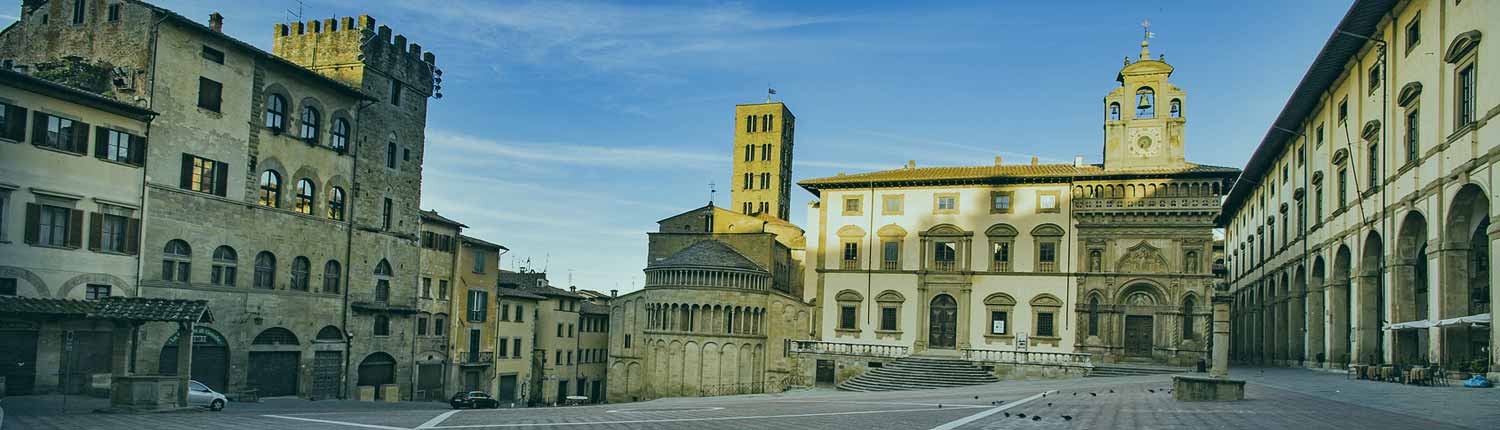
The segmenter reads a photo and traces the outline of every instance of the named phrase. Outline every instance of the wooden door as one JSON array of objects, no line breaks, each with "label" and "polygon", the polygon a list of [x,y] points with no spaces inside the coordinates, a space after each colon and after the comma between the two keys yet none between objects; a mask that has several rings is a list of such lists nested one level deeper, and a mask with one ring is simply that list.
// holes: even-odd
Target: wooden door
[{"label": "wooden door", "polygon": [[312,398],[317,399],[329,399],[338,398],[340,389],[340,378],[342,366],[342,353],[338,351],[316,351],[314,355],[312,377]]},{"label": "wooden door", "polygon": [[834,364],[832,360],[817,360],[816,365],[816,384],[819,386],[832,386],[835,382]]},{"label": "wooden door", "polygon": [[1127,356],[1150,357],[1153,346],[1152,340],[1153,324],[1153,316],[1142,316],[1133,315],[1126,316],[1125,327],[1125,351]]},{"label": "wooden door", "polygon": [[259,397],[297,396],[297,384],[300,356],[298,352],[250,352],[249,357],[249,370],[247,374],[248,387],[255,390]]},{"label": "wooden door", "polygon": [[956,302],[951,296],[944,294],[933,299],[930,306],[929,333],[929,348],[952,348],[956,347],[957,307]]}]

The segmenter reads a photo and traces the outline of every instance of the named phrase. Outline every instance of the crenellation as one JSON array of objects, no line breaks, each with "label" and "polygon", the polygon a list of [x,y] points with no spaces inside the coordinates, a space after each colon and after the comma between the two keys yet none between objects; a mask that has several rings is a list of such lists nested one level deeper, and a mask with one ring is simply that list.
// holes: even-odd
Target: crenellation
[{"label": "crenellation", "polygon": [[418,44],[412,43],[409,44],[408,51],[411,56],[418,58],[422,58],[422,47]]},{"label": "crenellation", "polygon": [[314,34],[321,33],[322,29],[321,22],[317,20],[311,20],[307,22],[306,26],[310,31],[310,32]]},{"label": "crenellation", "polygon": [[304,29],[304,23],[300,22],[297,22],[292,24],[293,31],[298,35],[302,35],[305,34]]}]

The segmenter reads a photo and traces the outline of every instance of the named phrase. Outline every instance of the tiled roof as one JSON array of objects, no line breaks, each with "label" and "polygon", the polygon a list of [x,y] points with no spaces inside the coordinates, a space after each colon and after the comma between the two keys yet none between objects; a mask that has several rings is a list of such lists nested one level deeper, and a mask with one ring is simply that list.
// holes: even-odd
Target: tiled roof
[{"label": "tiled roof", "polygon": [[[580,295],[563,289],[548,286],[538,286],[537,280],[546,280],[546,272],[516,272],[505,270],[501,270],[498,275],[497,282],[501,289],[512,288],[528,293],[543,296],[555,296],[575,298],[584,298]],[[505,285],[512,285],[515,287],[509,287]]]},{"label": "tiled roof", "polygon": [[1239,173],[1235,168],[1190,164],[1186,168],[1160,169],[1139,169],[1115,171],[1106,171],[1102,165],[1093,164],[1078,166],[1071,164],[1037,164],[908,168],[834,176],[800,181],[799,185],[811,191],[824,188],[838,188],[851,185],[868,186],[873,183],[879,184],[900,183],[979,182],[1034,181],[1051,179],[1061,181],[1099,177],[1180,175],[1185,174],[1214,174],[1233,175]]},{"label": "tiled roof", "polygon": [[0,80],[17,87],[57,97],[68,97],[80,102],[86,102],[90,106],[129,117],[143,120],[155,116],[156,112],[111,98],[42,78],[8,70],[0,70]]},{"label": "tiled roof", "polygon": [[0,296],[0,314],[22,314],[67,316],[72,315],[80,317],[86,316],[94,307],[94,302],[78,300],[8,296]]},{"label": "tiled roof", "polygon": [[545,297],[520,290],[516,288],[504,287],[499,287],[497,290],[497,296],[518,298],[534,300],[543,300]]},{"label": "tiled roof", "polygon": [[740,253],[722,242],[710,239],[695,243],[680,251],[662,260],[649,264],[648,269],[667,268],[721,268],[751,270],[763,272],[767,270],[750,260]]},{"label": "tiled roof", "polygon": [[609,306],[598,304],[584,300],[581,305],[581,313],[588,314],[597,314],[608,315],[610,312]]},{"label": "tiled roof", "polygon": [[88,316],[92,318],[143,321],[171,321],[212,322],[212,317],[208,310],[208,302],[204,300],[188,300],[149,298],[109,297],[98,301]]},{"label": "tiled roof", "polygon": [[455,220],[442,216],[435,210],[420,210],[420,215],[423,220],[427,220],[434,221],[445,224],[465,228],[469,227]]},{"label": "tiled roof", "polygon": [[463,241],[493,249],[509,250],[507,247],[470,236],[464,235],[459,235]]}]

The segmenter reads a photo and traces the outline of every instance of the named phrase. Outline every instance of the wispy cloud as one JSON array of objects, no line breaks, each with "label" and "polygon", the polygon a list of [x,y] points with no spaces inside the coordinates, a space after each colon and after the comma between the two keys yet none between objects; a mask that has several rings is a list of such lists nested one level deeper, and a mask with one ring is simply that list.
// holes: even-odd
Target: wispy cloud
[{"label": "wispy cloud", "polygon": [[1068,160],[1056,158],[1035,153],[1021,152],[978,146],[970,144],[953,142],[943,140],[910,136],[887,132],[864,130],[855,130],[855,132],[907,144],[907,146],[902,148],[902,152],[908,154],[921,152],[912,150],[911,146],[931,146],[955,149],[972,152],[976,155],[992,156],[997,155],[1008,157],[1016,157],[1027,160],[1031,157],[1037,157],[1041,162],[1060,163]]}]

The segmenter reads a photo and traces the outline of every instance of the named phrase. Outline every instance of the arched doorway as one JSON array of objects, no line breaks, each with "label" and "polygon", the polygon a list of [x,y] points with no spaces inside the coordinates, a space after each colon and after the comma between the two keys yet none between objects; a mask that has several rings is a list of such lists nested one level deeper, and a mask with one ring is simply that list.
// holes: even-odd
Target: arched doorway
[{"label": "arched doorway", "polygon": [[1331,359],[1339,367],[1347,366],[1350,362],[1351,344],[1350,306],[1349,285],[1352,260],[1352,254],[1347,245],[1340,245],[1335,254],[1334,261],[1327,289],[1329,319],[1330,323],[1328,341]]},{"label": "arched doorway", "polygon": [[[190,378],[208,386],[216,391],[227,392],[228,349],[226,339],[215,330],[202,326],[195,326],[191,338],[193,351],[190,374]],[[164,375],[177,375],[178,334],[174,333],[164,344],[159,357],[158,373]]]},{"label": "arched doorway", "polygon": [[1328,359],[1325,349],[1325,340],[1327,326],[1325,318],[1326,286],[1325,282],[1326,266],[1323,258],[1320,254],[1314,259],[1312,273],[1308,281],[1309,289],[1306,306],[1307,312],[1307,350],[1311,354],[1309,358],[1316,360],[1317,365],[1321,368]]},{"label": "arched doorway", "polygon": [[957,326],[957,303],[951,295],[939,294],[930,302],[929,311],[929,348],[956,348]]},{"label": "arched doorway", "polygon": [[357,386],[376,386],[376,399],[382,399],[383,394],[380,386],[395,383],[395,368],[396,362],[391,355],[381,352],[376,352],[365,357],[358,366],[357,381]]},{"label": "arched doorway", "polygon": [[340,328],[329,325],[319,330],[313,343],[317,349],[314,353],[310,397],[316,400],[338,398],[341,394],[341,381],[344,367],[343,358],[343,350],[345,346],[345,336]]},{"label": "arched doorway", "polygon": [[1357,316],[1355,320],[1357,336],[1358,354],[1355,358],[1358,363],[1378,364],[1386,362],[1384,354],[1385,349],[1384,342],[1385,336],[1382,327],[1385,305],[1384,279],[1385,263],[1383,240],[1377,232],[1371,231],[1366,236],[1361,257],[1357,299],[1358,303]]},{"label": "arched doorway", "polygon": [[300,341],[290,330],[279,327],[272,327],[263,331],[253,339],[249,354],[249,367],[246,380],[249,388],[256,390],[256,394],[261,397],[293,396],[298,394],[298,377],[300,373]]},{"label": "arched doorway", "polygon": [[1135,284],[1123,290],[1118,302],[1124,314],[1124,326],[1122,342],[1125,356],[1135,358],[1151,358],[1154,350],[1155,316],[1156,307],[1160,303],[1164,303],[1159,292],[1154,286],[1147,284]]},{"label": "arched doorway", "polygon": [[[1491,312],[1489,288],[1490,241],[1487,232],[1489,225],[1489,202],[1484,192],[1477,185],[1466,185],[1454,196],[1444,232],[1443,267],[1444,276],[1441,285],[1440,318],[1455,318]],[[1466,365],[1473,360],[1489,361],[1490,329],[1462,324],[1443,328],[1441,333],[1444,347],[1444,364],[1450,366]]]},{"label": "arched doorway", "polygon": [[[1411,211],[1403,218],[1396,241],[1395,261],[1392,265],[1393,290],[1390,323],[1397,323],[1428,320],[1428,293],[1426,252],[1426,221],[1420,212]],[[1413,329],[1394,330],[1393,357],[1397,363],[1406,364],[1427,363],[1428,329]]]}]

